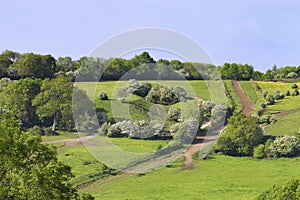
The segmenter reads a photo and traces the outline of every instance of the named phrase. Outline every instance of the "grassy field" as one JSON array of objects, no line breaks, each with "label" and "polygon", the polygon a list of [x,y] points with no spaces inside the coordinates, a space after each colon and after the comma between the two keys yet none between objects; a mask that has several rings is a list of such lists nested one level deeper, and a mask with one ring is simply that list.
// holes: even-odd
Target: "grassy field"
[{"label": "grassy field", "polygon": [[[114,118],[121,119],[125,119],[129,117],[134,120],[149,119],[148,113],[153,104],[146,101],[142,98],[134,95],[131,96],[128,103],[121,103],[117,101],[118,97],[118,93],[127,83],[127,81],[110,81],[106,82],[101,82],[97,83],[93,82],[80,82],[76,83],[77,86],[87,92],[87,94],[91,99],[95,99],[96,108],[106,112],[110,121],[112,121]],[[158,84],[168,86],[178,86],[183,87],[186,91],[189,97],[199,97],[205,100],[212,100],[217,104],[226,103],[226,99],[224,91],[224,86],[222,82],[218,81],[149,81],[152,85]],[[165,106],[166,110],[170,107],[175,107],[179,108],[183,107],[188,106],[189,103],[196,103],[194,99],[190,99],[186,102],[182,102],[169,106]],[[98,100],[97,95],[101,91],[107,92],[110,101],[104,101]]]},{"label": "grassy field", "polygon": [[261,94],[257,91],[253,82],[249,81],[241,81],[239,82],[241,87],[248,98],[251,104],[255,106],[258,109],[262,108],[261,107],[260,105],[265,102],[265,101]]},{"label": "grassy field", "polygon": [[108,181],[102,180],[82,190],[81,192],[90,192],[98,199],[111,199],[115,200],[120,199],[192,199],[253,199],[259,194],[273,185],[293,178],[300,177],[299,164],[300,158],[288,159],[264,160],[254,160],[247,158],[237,158],[225,156],[216,156],[214,160],[197,161],[197,169],[182,171],[179,162],[172,167],[162,169],[158,171],[146,173],[144,176],[136,175],[114,181]]},{"label": "grassy field", "polygon": [[[300,100],[300,96],[292,97],[294,96],[287,96],[282,100],[277,100],[274,105],[269,106],[267,107],[269,111],[277,111],[281,110],[286,111],[295,109],[300,108],[300,103],[299,105]],[[294,90],[291,87],[292,83],[274,82],[257,82],[263,91],[268,91],[269,94],[274,94],[275,91],[279,91],[284,93],[285,95],[285,91],[288,90],[291,92]]]},{"label": "grassy field", "polygon": [[[170,166],[159,170],[130,176],[123,178],[116,176],[112,176],[95,181],[94,183],[80,190],[80,192],[89,192],[98,199],[216,199],[253,199],[263,191],[274,185],[290,179],[300,177],[300,158],[286,159],[274,159],[256,160],[249,158],[242,158],[217,155],[213,160],[196,161],[196,169],[192,170],[181,170],[183,163],[183,159],[177,161]],[[59,160],[71,166],[74,173],[77,179],[103,170],[103,165],[93,156],[89,152],[84,146],[68,146],[58,143]],[[167,145],[168,141],[152,140],[136,140],[125,138],[110,138],[109,141],[125,151],[136,153],[152,152],[161,146]],[[293,135],[299,128],[300,111],[280,117],[277,122],[266,128],[267,133],[274,135]],[[145,119],[149,110],[153,106],[139,97],[133,95],[130,99],[130,103],[126,105],[134,119]],[[107,92],[109,97],[115,100],[113,95],[117,82],[103,82],[99,83],[84,83],[83,86],[92,99],[93,90],[97,93],[103,90]],[[200,97],[205,100],[210,100],[211,96],[207,84],[203,81],[190,81],[186,89],[190,95]],[[275,105],[267,107],[268,112],[283,110],[287,111],[299,108],[300,97],[286,97],[284,100],[276,101]],[[250,101],[258,107],[262,100],[262,97],[251,82],[241,82],[241,87],[248,96]],[[283,92],[291,86],[291,84],[279,83],[271,83],[257,82],[263,90],[267,90],[272,93],[278,90]],[[226,87],[232,98],[237,110],[241,110],[241,101],[232,87],[230,81],[225,81]],[[112,119],[113,115],[111,107],[111,101],[102,101],[96,100],[96,108],[105,110]],[[78,137],[73,134],[64,133],[60,136],[48,136],[42,138],[45,140],[51,140]],[[223,92],[212,90],[212,95],[219,95]],[[168,81],[168,84],[174,86],[176,82]],[[111,147],[102,146],[107,151]],[[180,104],[176,104],[171,107],[180,107]],[[114,156],[113,150],[108,157]],[[218,84],[215,81],[208,84]],[[98,149],[100,154],[104,151]],[[177,82],[183,87],[183,83]],[[122,117],[122,112],[118,117]],[[165,107],[167,110],[170,106]],[[121,159],[123,155],[119,155]]]},{"label": "grassy field", "polygon": [[284,117],[279,118],[277,122],[267,127],[266,128],[265,130],[267,134],[269,134],[277,136],[290,135],[296,135],[300,129],[300,111],[292,113],[282,116]]}]

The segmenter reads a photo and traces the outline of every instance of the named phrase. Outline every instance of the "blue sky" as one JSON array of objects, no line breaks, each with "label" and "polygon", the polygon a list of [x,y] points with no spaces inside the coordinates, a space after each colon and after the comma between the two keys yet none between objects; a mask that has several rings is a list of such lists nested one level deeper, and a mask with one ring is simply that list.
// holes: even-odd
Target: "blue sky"
[{"label": "blue sky", "polygon": [[8,49],[20,52],[34,52],[44,54],[49,53],[55,56],[70,56],[76,58],[87,55],[99,44],[108,38],[121,32],[142,27],[155,27],[171,29],[180,32],[193,39],[206,50],[216,64],[221,64],[228,62],[247,63],[251,64],[258,70],[264,71],[275,64],[279,67],[289,65],[300,65],[300,3],[295,0],[268,0],[264,1],[254,0],[211,0],[207,1],[185,0],[80,0],[54,0],[50,1],[36,0],[11,0],[1,2],[0,22],[1,28],[0,51]]}]

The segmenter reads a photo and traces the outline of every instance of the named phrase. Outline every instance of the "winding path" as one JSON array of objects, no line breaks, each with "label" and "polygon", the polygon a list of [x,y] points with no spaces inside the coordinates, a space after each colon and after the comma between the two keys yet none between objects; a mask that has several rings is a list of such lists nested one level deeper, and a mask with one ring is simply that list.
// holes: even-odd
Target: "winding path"
[{"label": "winding path", "polygon": [[237,93],[242,102],[242,113],[246,115],[248,115],[252,110],[256,110],[255,109],[251,103],[249,101],[247,97],[241,88],[239,82],[237,81],[232,81],[232,85],[233,87]]}]

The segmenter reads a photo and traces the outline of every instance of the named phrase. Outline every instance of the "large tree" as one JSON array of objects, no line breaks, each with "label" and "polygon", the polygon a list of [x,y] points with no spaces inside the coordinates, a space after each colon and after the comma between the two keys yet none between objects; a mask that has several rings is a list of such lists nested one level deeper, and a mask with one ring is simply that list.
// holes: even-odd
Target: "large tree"
[{"label": "large tree", "polygon": [[35,125],[38,123],[38,119],[36,115],[36,111],[34,106],[32,105],[32,101],[39,92],[40,90],[41,81],[37,79],[38,80],[29,79],[31,78],[25,78],[27,79],[23,79],[16,81],[13,82],[3,89],[3,100],[0,104],[2,107],[9,111],[10,114],[21,120],[23,126],[28,127]]},{"label": "large tree", "polygon": [[72,177],[71,168],[58,161],[56,151],[54,147],[41,143],[41,137],[32,133],[21,131],[18,127],[18,122],[5,115],[3,113],[0,117],[0,176],[0,199],[41,199],[45,200],[56,199],[73,199],[78,197],[76,190],[72,188],[69,182]]},{"label": "large tree", "polygon": [[[36,106],[36,112],[40,119],[51,118],[53,119],[53,123],[52,130],[55,131],[57,125],[62,118],[70,118],[72,121],[72,98],[73,84],[69,78],[63,76],[59,76],[54,79],[46,79],[42,82],[41,89],[40,93],[37,95],[33,101],[33,105]],[[65,120],[67,119],[62,119]]]}]

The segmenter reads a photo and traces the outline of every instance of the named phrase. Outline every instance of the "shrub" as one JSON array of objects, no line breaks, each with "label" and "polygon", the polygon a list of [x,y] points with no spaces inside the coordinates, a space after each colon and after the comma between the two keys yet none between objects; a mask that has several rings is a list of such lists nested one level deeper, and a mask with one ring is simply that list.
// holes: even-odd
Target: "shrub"
[{"label": "shrub", "polygon": [[266,98],[268,95],[268,91],[264,90],[262,93],[262,95],[266,100]]},{"label": "shrub", "polygon": [[203,104],[203,106],[204,108],[207,113],[211,113],[211,111],[213,108],[214,106],[215,108],[215,103],[210,101],[205,101]]},{"label": "shrub", "polygon": [[296,200],[300,199],[300,180],[294,179],[291,180],[281,185],[275,185],[270,189],[264,192],[256,198],[259,200]]},{"label": "shrub", "polygon": [[299,94],[299,93],[298,89],[295,89],[292,94],[292,96],[298,96]]},{"label": "shrub", "polygon": [[297,84],[292,84],[291,88],[292,86],[292,89],[297,89],[298,88]]},{"label": "shrub", "polygon": [[106,92],[105,91],[101,91],[98,95],[98,98],[101,100],[108,100],[108,97]]},{"label": "shrub", "polygon": [[29,132],[31,132],[35,134],[44,135],[45,135],[45,130],[41,127],[36,125],[36,126],[33,127],[29,129]]},{"label": "shrub", "polygon": [[284,94],[279,91],[277,91],[273,94],[275,95],[273,96],[275,100],[279,100],[284,98]]},{"label": "shrub", "polygon": [[265,143],[266,144],[261,144],[254,148],[253,157],[256,158],[260,159],[270,157],[270,153],[269,148],[273,141],[272,139],[268,139]]},{"label": "shrub", "polygon": [[291,94],[289,90],[288,90],[285,92],[285,96],[290,96]]},{"label": "shrub", "polygon": [[229,122],[227,126],[221,135],[218,139],[215,146],[216,150],[228,155],[239,156],[253,156],[253,149],[261,143],[263,139],[262,129],[259,127],[255,118],[240,114],[230,118]]},{"label": "shrub", "polygon": [[108,121],[108,116],[106,112],[100,111],[96,111],[96,115],[98,120],[99,125],[101,125],[106,122]]},{"label": "shrub", "polygon": [[279,157],[293,157],[299,154],[300,150],[300,145],[299,140],[297,137],[293,136],[282,136],[284,137],[279,137],[274,140],[270,146],[269,151],[270,149],[271,156],[276,158]]},{"label": "shrub", "polygon": [[168,116],[171,120],[175,121],[179,121],[181,115],[178,109],[174,108],[170,108],[168,112]]},{"label": "shrub", "polygon": [[265,157],[265,146],[264,144],[260,144],[260,145],[254,148],[253,157],[256,158],[261,159]]},{"label": "shrub", "polygon": [[141,84],[141,85],[134,79],[132,79],[128,81],[127,85],[123,88],[122,92],[125,94],[120,96],[126,96],[130,94],[134,94],[138,96],[144,97],[148,94],[152,87],[152,85],[151,84],[147,82]]},{"label": "shrub", "polygon": [[178,87],[174,87],[158,86],[159,87],[152,88],[148,94],[146,98],[147,101],[154,103],[165,105],[169,105],[185,100],[185,92],[182,88]]},{"label": "shrub", "polygon": [[266,105],[273,105],[275,103],[275,99],[274,99],[273,95],[268,95],[266,99]]}]

